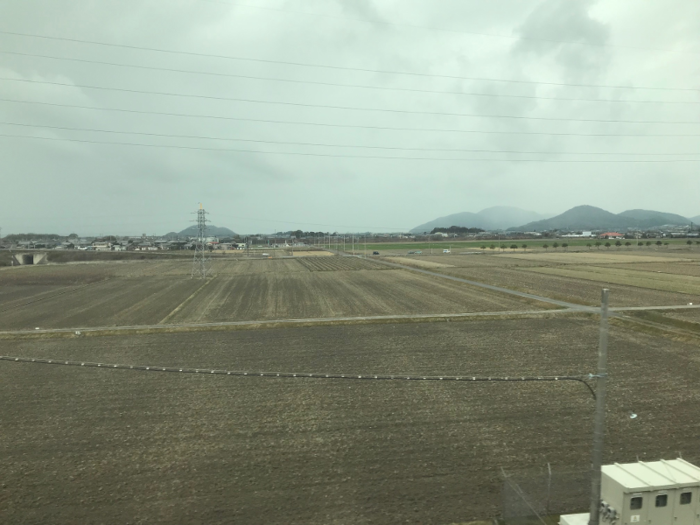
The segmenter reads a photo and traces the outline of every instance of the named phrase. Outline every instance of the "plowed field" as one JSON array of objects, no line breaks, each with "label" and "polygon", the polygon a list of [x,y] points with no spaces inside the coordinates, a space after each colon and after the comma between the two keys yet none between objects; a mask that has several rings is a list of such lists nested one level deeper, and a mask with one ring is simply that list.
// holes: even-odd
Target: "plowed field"
[{"label": "plowed field", "polygon": [[394,270],[376,262],[357,258],[325,257],[317,258],[247,260],[215,259],[211,264],[213,279],[206,283],[190,279],[191,261],[151,260],[128,262],[53,265],[11,269],[0,272],[0,330],[67,328],[215,322],[418,314],[429,314],[548,309],[548,304],[529,301],[403,270]]},{"label": "plowed field", "polygon": [[435,270],[443,273],[498,286],[531,293],[575,303],[595,306],[600,304],[600,289],[607,286],[611,291],[610,302],[611,306],[683,305],[694,301],[695,296],[686,294],[660,291],[613,283],[613,282],[586,280],[550,274],[544,274],[513,268],[447,268]]},{"label": "plowed field", "polygon": [[[466,383],[237,378],[0,362],[2,485],[0,489],[0,520],[4,523],[105,523],[386,524],[405,523],[446,524],[496,516],[500,499],[499,469],[540,471],[549,461],[555,470],[584,470],[589,463],[594,401],[584,386],[576,383]],[[583,373],[594,370],[598,335],[594,320],[527,320],[399,325],[379,325],[48,340],[0,341],[2,354],[139,364],[311,372],[501,375]],[[610,371],[605,462],[682,457],[697,463],[700,458],[697,445],[700,360],[696,347],[614,327],[610,340]]]},{"label": "plowed field", "polygon": [[259,273],[243,274],[233,277],[217,277],[166,322],[174,324],[180,323],[299,318],[317,318],[403,314],[452,313],[487,311],[532,310],[548,307],[543,303],[532,303],[512,297],[401,270],[390,270],[378,271],[325,271],[286,273]]}]

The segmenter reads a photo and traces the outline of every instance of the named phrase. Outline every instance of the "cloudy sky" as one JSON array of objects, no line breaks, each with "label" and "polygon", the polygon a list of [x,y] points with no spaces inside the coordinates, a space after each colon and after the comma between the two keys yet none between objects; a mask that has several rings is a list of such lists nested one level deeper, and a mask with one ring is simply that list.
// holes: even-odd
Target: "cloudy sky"
[{"label": "cloudy sky", "polygon": [[640,207],[694,216],[700,212],[700,3],[695,0],[491,0],[0,0],[0,226],[3,234],[34,231],[88,235],[162,233],[187,227],[199,202],[203,202],[213,224],[246,233],[293,229],[347,231],[407,229],[442,215],[506,204],[553,215],[584,203],[617,212]]}]

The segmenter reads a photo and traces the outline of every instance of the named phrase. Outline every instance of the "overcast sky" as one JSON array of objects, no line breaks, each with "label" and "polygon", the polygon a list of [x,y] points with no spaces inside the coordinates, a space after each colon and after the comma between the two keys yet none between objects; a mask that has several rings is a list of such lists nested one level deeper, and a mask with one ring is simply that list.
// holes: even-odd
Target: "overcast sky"
[{"label": "overcast sky", "polygon": [[200,201],[209,212],[212,223],[246,233],[293,229],[347,231],[408,229],[442,215],[506,205],[554,214],[584,203],[617,212],[640,207],[692,216],[700,214],[700,2],[693,0],[579,0],[69,0],[0,0],[0,226],[3,234],[33,231],[80,235],[162,233],[187,228]]}]

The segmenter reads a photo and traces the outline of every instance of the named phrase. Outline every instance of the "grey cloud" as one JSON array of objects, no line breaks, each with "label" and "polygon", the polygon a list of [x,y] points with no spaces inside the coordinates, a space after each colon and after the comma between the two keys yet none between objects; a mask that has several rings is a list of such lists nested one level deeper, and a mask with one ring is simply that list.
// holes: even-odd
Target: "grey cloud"
[{"label": "grey cloud", "polygon": [[545,0],[532,11],[518,28],[516,32],[520,37],[514,47],[514,52],[518,55],[552,56],[557,65],[564,71],[567,80],[573,82],[586,80],[592,81],[599,77],[608,62],[608,52],[604,46],[609,42],[610,28],[605,24],[593,18],[590,12],[596,1],[592,0],[572,1]]},{"label": "grey cloud", "polygon": [[[482,115],[470,117],[351,111],[123,93],[42,85],[26,85],[0,80],[0,98],[84,105],[96,110],[83,110],[0,101],[0,121],[135,132],[416,149],[412,151],[340,148],[104,134],[71,130],[20,129],[0,123],[0,133],[179,146],[252,149],[262,153],[240,153],[83,144],[0,137],[2,206],[0,216],[3,233],[47,229],[63,232],[113,228],[114,233],[164,232],[185,227],[197,202],[203,201],[218,225],[245,232],[330,224],[412,227],[440,215],[509,204],[554,213],[585,202],[619,212],[626,208],[656,208],[692,216],[700,213],[692,197],[700,191],[696,164],[531,164],[508,162],[413,161],[271,155],[263,152],[314,152],[335,155],[502,158],[515,160],[523,155],[424,151],[420,148],[636,152],[697,152],[698,138],[659,139],[524,135],[518,132],[585,133],[693,133],[696,127],[685,125],[592,124],[565,120],[585,118],[656,120],[688,120],[687,106],[573,102],[417,93],[322,86],[124,68],[0,54],[0,76],[247,99]],[[269,7],[332,14],[337,19],[246,7],[235,2],[189,0],[161,1],[48,2],[44,0],[0,1],[0,29],[210,54],[442,75],[566,82],[585,80],[595,84],[692,85],[698,70],[694,55],[628,51],[615,46],[615,35],[633,45],[653,33],[655,48],[700,47],[696,4],[677,0],[672,10],[645,4],[645,10],[616,10],[615,5],[573,2],[419,0],[268,2]],[[678,93],[601,90],[327,69],[152,52],[0,35],[0,50],[221,73],[419,89],[582,98],[684,98]],[[512,132],[504,135],[355,129],[110,112],[102,107],[238,118],[356,125]],[[493,37],[347,20],[345,16],[497,35]],[[497,115],[564,118],[563,122],[490,118]],[[565,40],[606,46],[567,45],[533,39]]]}]

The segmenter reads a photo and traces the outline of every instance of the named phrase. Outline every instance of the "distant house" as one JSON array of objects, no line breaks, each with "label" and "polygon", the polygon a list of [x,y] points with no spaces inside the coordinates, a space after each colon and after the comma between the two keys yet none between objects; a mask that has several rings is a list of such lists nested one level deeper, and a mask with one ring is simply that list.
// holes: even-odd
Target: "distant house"
[{"label": "distant house", "polygon": [[563,238],[589,238],[593,236],[592,232],[588,231],[584,231],[580,232],[567,234],[560,236]]},{"label": "distant house", "polygon": [[599,236],[600,239],[623,239],[624,235],[621,234],[616,232],[604,232],[606,233],[601,233]]},{"label": "distant house", "polygon": [[112,249],[112,243],[108,242],[95,242],[91,245],[95,251],[111,251]]}]

